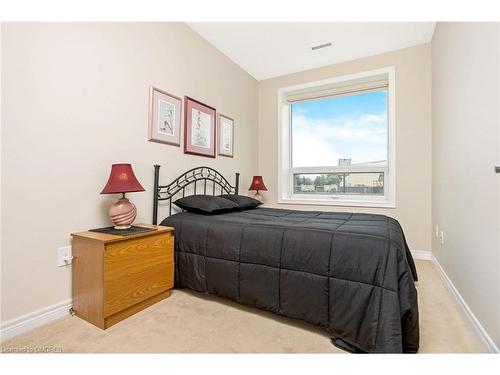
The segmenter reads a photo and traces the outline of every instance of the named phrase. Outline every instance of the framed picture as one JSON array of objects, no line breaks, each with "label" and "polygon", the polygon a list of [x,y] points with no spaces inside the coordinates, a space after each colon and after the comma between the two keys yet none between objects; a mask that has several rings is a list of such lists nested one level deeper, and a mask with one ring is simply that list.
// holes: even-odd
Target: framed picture
[{"label": "framed picture", "polygon": [[224,115],[219,114],[218,125],[218,154],[222,156],[233,157],[234,131],[234,120]]},{"label": "framed picture", "polygon": [[215,123],[216,117],[216,109],[186,96],[184,100],[185,109],[184,110],[184,123],[185,127],[184,132],[184,152],[188,154],[192,154],[216,158],[215,157],[216,129]]},{"label": "framed picture", "polygon": [[181,121],[182,99],[151,86],[150,93],[149,126],[149,141],[162,143],[180,146],[181,128]]}]

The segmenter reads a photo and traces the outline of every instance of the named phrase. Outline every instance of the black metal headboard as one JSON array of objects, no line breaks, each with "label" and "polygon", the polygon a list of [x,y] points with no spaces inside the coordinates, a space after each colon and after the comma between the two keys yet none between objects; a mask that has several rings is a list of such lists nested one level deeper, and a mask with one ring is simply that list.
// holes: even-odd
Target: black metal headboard
[{"label": "black metal headboard", "polygon": [[[152,223],[157,224],[159,201],[168,201],[169,211],[168,215],[171,216],[172,212],[172,199],[178,194],[182,192],[183,198],[186,194],[186,188],[193,184],[193,191],[191,195],[197,195],[197,185],[201,185],[198,194],[211,194],[215,196],[217,191],[221,194],[238,194],[239,186],[239,173],[235,173],[235,186],[233,186],[218,172],[212,168],[208,167],[200,167],[194,168],[184,173],[167,185],[159,185],[159,175],[160,165],[154,165],[155,170],[154,175],[153,212],[153,218]],[[208,186],[207,190],[207,182],[211,182]],[[200,184],[198,184],[199,181],[204,181]]]}]

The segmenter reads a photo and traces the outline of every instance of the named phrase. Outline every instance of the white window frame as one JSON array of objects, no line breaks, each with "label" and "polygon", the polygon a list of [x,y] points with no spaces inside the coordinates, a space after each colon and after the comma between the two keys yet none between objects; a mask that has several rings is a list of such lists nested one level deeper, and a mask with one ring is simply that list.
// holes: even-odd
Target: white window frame
[{"label": "white window frame", "polygon": [[[278,89],[278,197],[277,204],[294,204],[317,205],[396,208],[396,130],[395,101],[395,68],[391,66],[376,70],[369,71],[286,87]],[[353,84],[366,82],[377,76],[386,76],[388,84],[387,90],[388,152],[388,162],[385,168],[369,166],[346,166],[292,168],[291,135],[291,104],[287,101],[287,97],[303,90],[307,91],[316,88],[339,85],[346,83]],[[351,172],[381,172],[384,171],[384,196],[340,195],[317,195],[293,194],[293,175],[299,173],[313,173],[318,174],[322,173]]]}]

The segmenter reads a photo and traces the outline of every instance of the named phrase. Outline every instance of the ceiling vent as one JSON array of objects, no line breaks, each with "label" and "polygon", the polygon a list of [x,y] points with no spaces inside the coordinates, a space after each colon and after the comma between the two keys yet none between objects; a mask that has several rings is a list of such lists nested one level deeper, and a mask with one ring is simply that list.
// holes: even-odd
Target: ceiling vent
[{"label": "ceiling vent", "polygon": [[326,43],[314,46],[311,48],[313,51],[325,48],[331,47],[333,43],[329,42],[327,43]]}]

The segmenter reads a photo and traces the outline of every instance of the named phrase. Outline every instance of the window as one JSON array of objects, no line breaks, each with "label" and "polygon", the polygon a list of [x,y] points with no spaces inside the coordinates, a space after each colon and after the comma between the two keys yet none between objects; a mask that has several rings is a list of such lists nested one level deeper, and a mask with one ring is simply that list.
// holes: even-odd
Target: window
[{"label": "window", "polygon": [[395,198],[394,143],[394,68],[387,69],[286,88],[279,90],[280,121],[281,125],[280,147],[280,203],[294,203],[394,207]]}]

